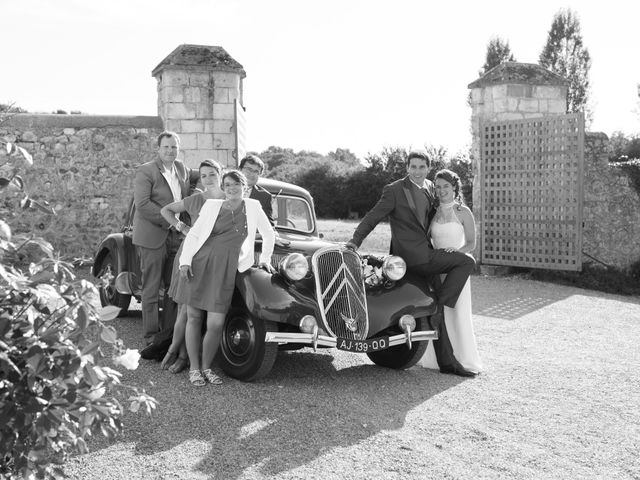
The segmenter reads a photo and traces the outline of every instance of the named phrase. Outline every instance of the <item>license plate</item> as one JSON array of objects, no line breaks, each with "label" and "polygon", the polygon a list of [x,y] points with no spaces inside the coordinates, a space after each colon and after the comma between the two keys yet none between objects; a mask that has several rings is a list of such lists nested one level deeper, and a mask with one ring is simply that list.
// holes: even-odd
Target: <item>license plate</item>
[{"label": "license plate", "polygon": [[355,340],[336,337],[336,347],[341,350],[360,353],[364,353],[373,352],[386,349],[389,347],[389,336],[384,336],[365,340]]}]

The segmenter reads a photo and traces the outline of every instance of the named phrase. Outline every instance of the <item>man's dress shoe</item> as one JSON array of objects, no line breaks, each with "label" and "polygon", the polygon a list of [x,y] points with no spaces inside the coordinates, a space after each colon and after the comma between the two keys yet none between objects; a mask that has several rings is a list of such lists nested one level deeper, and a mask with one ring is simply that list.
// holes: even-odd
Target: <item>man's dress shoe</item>
[{"label": "man's dress shoe", "polygon": [[440,372],[444,374],[450,374],[457,375],[463,377],[475,377],[477,374],[468,370],[467,370],[460,366],[444,366],[440,368]]},{"label": "man's dress shoe", "polygon": [[162,360],[166,351],[162,346],[157,344],[151,343],[141,350],[140,353],[141,358],[148,360],[154,360],[158,361]]}]

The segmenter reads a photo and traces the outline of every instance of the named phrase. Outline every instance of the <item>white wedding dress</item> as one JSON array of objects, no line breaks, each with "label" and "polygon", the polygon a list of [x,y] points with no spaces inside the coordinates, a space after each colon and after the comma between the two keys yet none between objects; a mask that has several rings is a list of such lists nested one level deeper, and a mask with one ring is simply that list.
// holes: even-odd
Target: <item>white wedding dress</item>
[{"label": "white wedding dress", "polygon": [[[483,369],[477,347],[473,326],[470,283],[468,279],[458,299],[455,308],[444,307],[444,318],[455,358],[465,369],[478,374]],[[441,205],[431,225],[431,238],[435,249],[451,247],[459,248],[465,244],[464,228],[453,211],[454,203]],[[426,351],[418,364],[426,368],[439,369],[432,341],[430,341]],[[441,279],[445,278],[446,274],[442,274]]]}]

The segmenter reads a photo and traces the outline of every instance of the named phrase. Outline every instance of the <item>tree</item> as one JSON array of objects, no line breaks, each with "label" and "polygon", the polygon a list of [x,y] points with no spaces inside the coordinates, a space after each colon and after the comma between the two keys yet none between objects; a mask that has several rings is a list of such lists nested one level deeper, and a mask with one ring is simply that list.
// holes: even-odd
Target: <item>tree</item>
[{"label": "tree", "polygon": [[503,41],[499,36],[491,38],[488,44],[486,53],[485,62],[479,73],[481,76],[493,68],[500,64],[508,61],[513,62],[517,61],[511,51],[508,41]]},{"label": "tree", "polygon": [[578,16],[570,9],[562,9],[555,15],[548,36],[547,41],[540,55],[539,60],[540,65],[566,78],[569,82],[567,98],[567,111],[571,113],[584,111],[588,124],[592,119],[592,112],[588,105],[589,97],[589,72],[591,65],[591,59],[588,49],[584,46]]},{"label": "tree", "polygon": [[7,104],[0,104],[0,114],[22,113],[27,113],[27,110],[15,105],[14,103],[11,103]]}]

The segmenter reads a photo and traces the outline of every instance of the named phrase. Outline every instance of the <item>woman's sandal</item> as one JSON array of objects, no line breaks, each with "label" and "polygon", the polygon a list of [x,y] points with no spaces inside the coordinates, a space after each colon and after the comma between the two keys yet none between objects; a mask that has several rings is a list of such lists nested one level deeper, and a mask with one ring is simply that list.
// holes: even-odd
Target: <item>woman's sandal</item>
[{"label": "woman's sandal", "polygon": [[202,371],[202,374],[206,380],[210,383],[214,385],[220,385],[223,383],[221,378],[217,375],[210,369],[206,369]]},{"label": "woman's sandal", "polygon": [[162,361],[161,365],[161,369],[164,370],[169,369],[172,364],[176,361],[177,353],[170,350],[168,350]]},{"label": "woman's sandal", "polygon": [[201,387],[205,386],[206,382],[202,372],[199,370],[190,370],[189,373],[189,380],[191,384],[197,387]]},{"label": "woman's sandal", "polygon": [[170,373],[175,374],[179,373],[186,369],[188,367],[189,363],[189,362],[188,358],[181,357],[179,356],[175,361],[168,369]]}]

